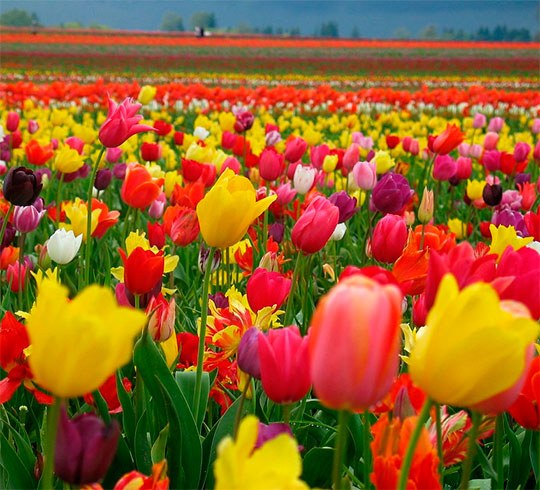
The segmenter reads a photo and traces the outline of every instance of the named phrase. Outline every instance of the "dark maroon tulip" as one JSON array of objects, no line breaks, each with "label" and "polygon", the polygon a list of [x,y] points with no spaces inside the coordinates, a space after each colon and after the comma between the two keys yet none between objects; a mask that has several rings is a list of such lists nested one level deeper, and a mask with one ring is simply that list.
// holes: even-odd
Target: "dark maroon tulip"
[{"label": "dark maroon tulip", "polygon": [[285,226],[283,223],[281,223],[275,222],[277,223],[272,223],[268,228],[268,235],[278,244],[282,242],[284,236]]},{"label": "dark maroon tulip", "polygon": [[126,170],[127,166],[126,163],[118,163],[114,165],[113,170],[113,175],[116,179],[121,180],[125,179]]},{"label": "dark maroon tulip", "polygon": [[42,185],[38,183],[37,179],[33,171],[25,167],[21,166],[12,168],[11,168],[6,175],[3,186],[4,198],[14,205],[21,206],[29,206],[35,201],[41,191]]},{"label": "dark maroon tulip", "polygon": [[101,191],[106,189],[110,185],[113,175],[111,170],[107,168],[104,168],[97,171],[96,177],[94,185],[96,189]]},{"label": "dark maroon tulip", "polygon": [[106,425],[98,416],[88,413],[82,414],[70,420],[67,415],[65,408],[63,407],[60,414],[55,452],[55,474],[64,481],[72,485],[82,485],[96,483],[104,477],[115,455],[121,430],[118,423],[114,420],[110,425]]},{"label": "dark maroon tulip", "polygon": [[497,206],[502,201],[503,190],[501,185],[497,184],[489,185],[491,184],[485,184],[482,195],[485,203],[490,206]]},{"label": "dark maroon tulip", "polygon": [[257,379],[261,378],[260,369],[260,363],[258,351],[260,330],[256,327],[251,327],[246,331],[242,337],[238,347],[237,362],[241,370]]},{"label": "dark maroon tulip", "polygon": [[372,192],[372,203],[377,210],[383,213],[389,213],[394,214],[401,210],[408,201],[413,193],[406,178],[402,174],[387,173],[378,181]]},{"label": "dark maroon tulip", "polygon": [[235,132],[241,133],[249,130],[253,125],[255,117],[250,111],[246,110],[241,110],[236,113],[236,120],[234,126]]},{"label": "dark maroon tulip", "polygon": [[357,199],[348,195],[346,191],[339,191],[329,196],[328,200],[334,204],[339,210],[339,217],[338,222],[343,223],[349,220],[358,211],[357,204]]}]

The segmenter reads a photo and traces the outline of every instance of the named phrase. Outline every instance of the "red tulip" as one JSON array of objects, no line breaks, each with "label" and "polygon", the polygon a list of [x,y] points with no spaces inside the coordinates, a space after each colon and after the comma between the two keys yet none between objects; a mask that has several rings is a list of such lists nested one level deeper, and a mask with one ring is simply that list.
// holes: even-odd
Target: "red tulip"
[{"label": "red tulip", "polygon": [[6,120],[6,129],[11,132],[13,132],[17,130],[19,125],[20,119],[20,117],[18,113],[13,111],[9,111],[7,115]]},{"label": "red tulip", "polygon": [[140,149],[141,153],[141,157],[143,161],[152,162],[157,161],[161,158],[162,154],[162,148],[159,143],[143,142]]},{"label": "red tulip", "polygon": [[247,298],[250,306],[254,312],[256,312],[266,307],[275,306],[275,310],[279,309],[286,299],[291,289],[291,280],[286,278],[278,272],[271,272],[263,268],[257,268],[254,273],[247,282]]},{"label": "red tulip", "polygon": [[259,173],[262,178],[267,181],[275,181],[283,172],[285,167],[283,155],[279,153],[273,148],[265,148],[261,154],[259,160]]},{"label": "red tulip", "polygon": [[35,140],[30,140],[27,144],[25,148],[25,152],[29,163],[35,165],[39,166],[44,165],[47,161],[51,159],[54,154],[52,144],[42,146]]},{"label": "red tulip", "polygon": [[433,142],[433,151],[440,155],[445,155],[449,153],[456,148],[462,143],[464,139],[464,135],[458,127],[454,125],[448,125],[445,131],[436,137]]},{"label": "red tulip", "polygon": [[153,201],[157,198],[161,191],[161,186],[164,179],[153,179],[147,169],[143,166],[137,163],[131,163],[127,166],[126,175],[121,190],[121,197],[124,202],[130,206],[139,209],[144,209],[151,205]]},{"label": "red tulip", "polygon": [[371,244],[372,255],[377,261],[387,263],[393,263],[399,258],[407,242],[408,233],[405,221],[402,217],[392,214],[388,214],[378,221],[373,232]]},{"label": "red tulip", "polygon": [[136,247],[128,257],[122,249],[118,249],[124,264],[124,282],[127,289],[134,295],[141,295],[152,291],[161,280],[164,269],[164,263],[163,250],[156,253],[150,250],[145,250],[141,247]]},{"label": "red tulip", "polygon": [[531,430],[540,431],[540,357],[536,357],[532,362],[529,368],[526,376],[525,383],[520,392],[517,399],[508,410],[511,416],[523,427]]},{"label": "red tulip", "polygon": [[164,228],[165,233],[169,236],[176,245],[185,247],[197,239],[200,229],[198,219],[195,210],[186,206],[175,205],[167,208],[163,216]]},{"label": "red tulip", "polygon": [[355,275],[339,282],[319,303],[311,320],[309,347],[311,362],[311,371],[315,393],[324,405],[337,410],[362,411],[380,401],[388,392],[398,371],[399,363],[401,311],[402,305],[402,294],[395,285],[382,285],[366,276]]},{"label": "red tulip", "polygon": [[304,154],[307,148],[307,143],[303,138],[297,137],[292,139],[287,142],[285,151],[284,155],[286,160],[291,163],[300,160]]},{"label": "red tulip", "polygon": [[292,326],[280,329],[270,329],[267,335],[258,336],[261,379],[263,388],[268,397],[276,403],[290,404],[300,400],[308,393],[311,386],[311,381],[308,348],[308,337],[302,338],[297,326]]},{"label": "red tulip", "polygon": [[291,236],[293,244],[301,251],[305,254],[312,254],[317,252],[324,247],[332,235],[338,223],[339,217],[339,209],[323,196],[317,196],[309,205],[293,227]]}]

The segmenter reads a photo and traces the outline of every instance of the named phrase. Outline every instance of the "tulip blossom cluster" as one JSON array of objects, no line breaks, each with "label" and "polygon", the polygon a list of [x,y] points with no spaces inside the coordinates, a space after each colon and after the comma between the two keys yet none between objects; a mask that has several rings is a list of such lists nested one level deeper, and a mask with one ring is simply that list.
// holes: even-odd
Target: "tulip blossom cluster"
[{"label": "tulip blossom cluster", "polygon": [[[172,83],[153,85],[105,83],[118,103],[88,84],[86,104],[57,104],[52,96],[38,105],[15,84],[0,115],[0,180],[0,403],[4,405],[2,459],[14,464],[0,472],[3,487],[58,487],[62,483],[89,488],[342,488],[346,485],[381,488],[424,488],[467,487],[470,479],[491,478],[498,488],[529,488],[538,480],[531,459],[539,426],[538,396],[540,293],[540,122],[533,106],[538,96],[526,93],[509,108],[497,105],[483,90],[468,98],[442,89],[438,101],[412,93],[374,89],[370,101],[363,100],[364,92],[337,92],[332,88],[247,90],[241,101],[236,90],[199,86],[199,97]],[[73,101],[84,92],[74,83]]]}]

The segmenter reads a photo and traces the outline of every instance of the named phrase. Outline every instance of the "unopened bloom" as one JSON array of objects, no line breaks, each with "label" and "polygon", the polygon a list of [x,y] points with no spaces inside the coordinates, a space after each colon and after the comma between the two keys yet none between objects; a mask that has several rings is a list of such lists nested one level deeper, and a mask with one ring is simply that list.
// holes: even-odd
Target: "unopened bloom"
[{"label": "unopened bloom", "polygon": [[299,164],[296,168],[294,173],[293,182],[294,187],[297,192],[303,195],[307,193],[311,188],[315,180],[317,174],[317,170],[312,167]]},{"label": "unopened bloom", "polygon": [[20,166],[18,167],[12,167],[5,176],[3,186],[3,190],[4,198],[12,204],[18,206],[29,206],[35,202],[43,186],[39,184],[36,176],[33,171],[25,167]]},{"label": "unopened bloom", "polygon": [[310,364],[308,350],[308,337],[301,337],[298,326],[290,326],[282,329],[270,329],[266,335],[261,334],[258,339],[261,379],[263,388],[268,397],[276,403],[283,403],[287,404],[299,401],[307,394],[311,386]]},{"label": "unopened bloom", "polygon": [[28,206],[16,206],[13,216],[13,223],[17,231],[21,233],[28,233],[35,230],[38,226],[42,217],[45,213],[45,209],[38,210],[38,208],[32,205]]},{"label": "unopened bloom", "polygon": [[247,298],[250,306],[254,312],[256,312],[266,307],[274,307],[278,310],[287,298],[291,288],[291,280],[285,277],[281,274],[277,272],[271,272],[263,268],[257,268],[248,281],[246,286]]},{"label": "unopened bloom", "polygon": [[163,250],[155,253],[151,250],[146,250],[141,247],[136,247],[128,256],[122,249],[118,249],[124,265],[124,282],[127,289],[134,295],[141,295],[152,291],[161,280],[164,270],[164,261]]},{"label": "unopened bloom", "polygon": [[398,213],[408,201],[413,193],[407,180],[403,175],[392,173],[385,174],[377,183],[372,192],[372,200],[373,204],[377,210],[383,213]]},{"label": "unopened bloom", "polygon": [[35,305],[27,321],[27,325],[32,351],[29,362],[36,381],[41,386],[55,395],[67,398],[81,396],[100,387],[109,376],[131,359],[134,338],[141,332],[146,320],[144,313],[128,308],[119,307],[112,292],[107,288],[91,284],[73,299],[68,301],[68,289],[51,279],[46,279],[41,283]]},{"label": "unopened bloom", "polygon": [[77,254],[81,246],[83,234],[76,236],[72,230],[67,231],[63,228],[60,228],[50,237],[47,243],[47,252],[51,259],[59,264],[66,264],[72,261]]},{"label": "unopened bloom", "polygon": [[252,222],[267,209],[276,198],[275,194],[257,201],[256,192],[251,183],[246,177],[236,175],[228,168],[205,196],[198,204],[196,210],[202,236],[207,244],[212,247],[226,248],[240,241],[247,231]]},{"label": "unopened bloom", "polygon": [[293,244],[301,251],[305,254],[312,254],[317,252],[323,248],[329,240],[333,233],[339,221],[339,209],[323,196],[316,196],[295,224],[292,230],[291,237]]},{"label": "unopened bloom", "polygon": [[146,311],[149,316],[148,325],[148,330],[153,339],[157,342],[165,342],[175,331],[174,327],[176,316],[176,306],[174,298],[169,301],[165,300],[161,293],[156,297],[152,296],[146,308]]},{"label": "unopened bloom", "polygon": [[434,209],[434,198],[433,191],[425,188],[423,192],[422,198],[418,212],[418,218],[421,224],[428,224],[433,217]]},{"label": "unopened bloom", "polygon": [[375,186],[377,182],[377,172],[376,168],[375,163],[371,162],[359,162],[354,165],[352,173],[355,182],[358,188],[365,190],[372,190]]},{"label": "unopened bloom", "polygon": [[300,160],[304,154],[307,148],[307,142],[303,138],[297,137],[292,139],[287,142],[285,151],[284,155],[286,160],[291,163]]},{"label": "unopened bloom", "polygon": [[70,420],[67,415],[66,409],[62,407],[59,419],[55,449],[54,462],[55,474],[65,482],[78,486],[97,482],[104,477],[115,456],[119,438],[121,433],[120,426],[115,419],[108,426],[96,415],[89,413],[84,413]]},{"label": "unopened bloom", "polygon": [[392,214],[388,214],[378,221],[373,231],[371,243],[371,251],[373,256],[377,261],[387,263],[393,263],[398,259],[407,243],[408,233],[405,221],[402,217]]},{"label": "unopened bloom", "polygon": [[362,275],[354,275],[341,281],[324,296],[317,306],[311,322],[309,345],[313,386],[316,395],[325,406],[338,410],[347,410],[354,411],[365,410],[382,399],[389,390],[393,380],[397,375],[399,363],[401,309],[402,294],[395,285],[382,285],[372,279]]},{"label": "unopened bloom", "polygon": [[78,171],[84,164],[84,158],[74,149],[66,145],[56,152],[54,163],[54,169],[62,173],[70,173]]},{"label": "unopened bloom", "polygon": [[130,163],[127,167],[125,178],[121,188],[120,194],[123,201],[131,207],[139,209],[144,209],[151,205],[154,200],[159,196],[164,179],[153,179],[148,170],[143,166],[137,163]]},{"label": "unopened bloom", "polygon": [[100,129],[99,134],[100,141],[106,148],[117,147],[124,143],[130,137],[135,134],[147,131],[154,131],[153,127],[138,123],[144,116],[136,114],[142,105],[134,102],[132,98],[127,98],[120,104],[116,104],[110,97],[107,117]]},{"label": "unopened bloom", "polygon": [[154,86],[150,85],[145,85],[140,89],[137,100],[142,104],[145,105],[151,102],[154,98],[158,89]]}]

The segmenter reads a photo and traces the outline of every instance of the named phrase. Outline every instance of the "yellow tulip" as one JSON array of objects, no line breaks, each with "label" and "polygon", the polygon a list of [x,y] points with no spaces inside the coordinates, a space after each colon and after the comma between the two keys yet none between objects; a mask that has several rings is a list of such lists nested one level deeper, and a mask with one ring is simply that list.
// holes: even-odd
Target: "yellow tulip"
[{"label": "yellow tulip", "polygon": [[246,177],[236,175],[232,170],[226,169],[211,189],[198,204],[196,210],[202,235],[206,243],[211,247],[226,248],[236,243],[243,238],[251,223],[266,210],[277,197],[276,195],[269,196],[261,200],[256,201],[256,192],[251,183]]},{"label": "yellow tulip", "polygon": [[336,155],[326,155],[324,158],[322,167],[324,172],[329,173],[333,172],[335,169],[337,165],[338,161],[338,156]]},{"label": "yellow tulip", "polygon": [[502,226],[504,225],[496,226],[492,223],[489,228],[491,233],[492,241],[490,246],[489,253],[498,255],[498,261],[508,246],[509,246],[516,250],[526,246],[534,240],[534,237],[525,237],[523,238],[518,236],[514,227],[512,226]]},{"label": "yellow tulip", "polygon": [[483,191],[487,181],[469,180],[468,179],[466,191],[468,198],[472,201],[482,199]]},{"label": "yellow tulip", "polygon": [[302,461],[299,455],[297,442],[288,434],[284,433],[264,443],[259,449],[254,449],[258,433],[258,419],[251,415],[244,418],[240,425],[236,441],[229,436],[223,439],[218,445],[217,456],[214,467],[215,483],[216,490],[253,489],[251,490],[276,489],[304,490],[309,487],[299,479],[302,471]]},{"label": "yellow tulip", "polygon": [[84,164],[84,157],[80,155],[77,150],[73,149],[68,146],[65,146],[57,152],[54,162],[54,168],[58,171],[64,173],[70,173],[75,172],[81,168]]},{"label": "yellow tulip", "polygon": [[475,283],[460,291],[455,277],[448,273],[440,284],[435,303],[428,316],[426,326],[419,331],[409,359],[409,371],[414,382],[425,391],[435,402],[463,407],[473,407],[512,387],[520,377],[525,367],[526,353],[539,335],[540,326],[529,317],[526,308],[516,302],[501,302],[496,292],[491,285],[484,283]]},{"label": "yellow tulip", "polygon": [[376,165],[376,170],[377,174],[383,174],[387,172],[395,165],[395,162],[387,152],[383,151],[377,151],[373,159]]},{"label": "yellow tulip", "polygon": [[114,295],[109,289],[96,285],[89,286],[70,302],[68,298],[68,289],[53,280],[44,279],[40,286],[35,305],[27,321],[27,326],[31,344],[31,353],[29,361],[36,382],[42,387],[59,397],[78,397],[95,390],[104,383],[107,378],[131,359],[134,340],[145,324],[146,318],[144,313],[134,309],[118,306]]},{"label": "yellow tulip", "polygon": [[143,88],[142,86],[138,95],[138,100],[141,104],[145,105],[152,101],[156,95],[157,89],[156,87],[149,85],[144,85]]}]

